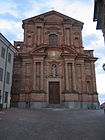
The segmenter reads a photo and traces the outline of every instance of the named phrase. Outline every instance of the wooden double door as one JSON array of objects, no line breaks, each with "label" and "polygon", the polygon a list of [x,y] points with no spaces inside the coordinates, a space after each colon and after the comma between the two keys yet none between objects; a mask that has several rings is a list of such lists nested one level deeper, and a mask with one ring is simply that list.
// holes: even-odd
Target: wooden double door
[{"label": "wooden double door", "polygon": [[49,82],[49,104],[60,104],[60,82],[52,81],[53,82]]}]

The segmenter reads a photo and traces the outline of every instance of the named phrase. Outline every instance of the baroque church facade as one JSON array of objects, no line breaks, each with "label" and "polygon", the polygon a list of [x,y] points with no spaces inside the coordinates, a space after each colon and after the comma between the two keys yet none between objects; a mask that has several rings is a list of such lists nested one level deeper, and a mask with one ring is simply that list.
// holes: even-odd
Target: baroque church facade
[{"label": "baroque church facade", "polygon": [[83,23],[79,21],[53,10],[37,16],[23,20],[22,28],[24,29],[24,42],[18,41],[14,41],[14,45],[17,49],[17,51],[14,62],[13,80],[12,93],[11,97],[12,105],[25,108],[25,107],[36,108],[47,107],[50,105],[62,105],[69,108],[98,108],[99,106],[98,96],[96,88],[95,67],[95,62],[97,58],[93,56],[93,50],[84,50],[83,46],[82,37],[82,33]]}]

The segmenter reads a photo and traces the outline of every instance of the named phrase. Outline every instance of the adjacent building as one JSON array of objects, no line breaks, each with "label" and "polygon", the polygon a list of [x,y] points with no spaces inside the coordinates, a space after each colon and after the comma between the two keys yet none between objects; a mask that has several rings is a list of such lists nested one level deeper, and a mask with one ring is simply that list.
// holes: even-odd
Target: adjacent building
[{"label": "adjacent building", "polygon": [[94,0],[94,14],[93,21],[97,21],[97,25],[96,29],[101,29],[103,33],[104,39],[105,41],[105,0]]},{"label": "adjacent building", "polygon": [[14,47],[0,32],[0,104],[1,104],[3,108],[9,108],[10,106],[11,93],[12,79],[13,63],[14,53],[16,52],[16,48],[14,48]]},{"label": "adjacent building", "polygon": [[58,12],[53,10],[43,14],[30,18],[23,20],[24,38],[24,42],[16,41],[15,40],[14,45],[18,50],[15,57],[14,63],[13,80],[12,95],[11,102],[12,100],[12,105],[25,108],[26,107],[35,108],[46,107],[52,105],[59,105],[71,108],[93,108],[95,109],[99,107],[98,94],[96,89],[95,66],[95,62],[97,58],[93,56],[93,50],[84,50],[82,39],[82,33],[83,23],[77,20],[62,14]]}]

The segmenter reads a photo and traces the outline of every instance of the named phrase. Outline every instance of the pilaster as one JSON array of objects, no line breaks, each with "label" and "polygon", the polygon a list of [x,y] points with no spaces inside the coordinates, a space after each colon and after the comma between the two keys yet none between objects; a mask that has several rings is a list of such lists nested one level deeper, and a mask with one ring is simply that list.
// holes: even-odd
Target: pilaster
[{"label": "pilaster", "polygon": [[91,70],[92,82],[92,91],[95,92],[96,92],[96,84],[95,71],[95,66],[94,62],[91,62]]},{"label": "pilaster", "polygon": [[36,88],[36,61],[34,61],[33,64],[33,90],[37,89]]},{"label": "pilaster", "polygon": [[44,88],[44,80],[43,77],[44,79],[43,72],[43,61],[41,61],[41,90],[45,89]]},{"label": "pilaster", "polygon": [[81,65],[81,69],[82,79],[82,92],[86,92],[86,85],[85,78],[84,67],[84,63],[82,61]]},{"label": "pilaster", "polygon": [[75,66],[73,62],[72,64],[72,69],[73,81],[73,91],[76,91],[76,75]]},{"label": "pilaster", "polygon": [[67,66],[67,62],[65,62],[65,72],[66,84],[66,90],[69,90],[69,86],[68,83],[69,85],[68,76],[68,71]]}]

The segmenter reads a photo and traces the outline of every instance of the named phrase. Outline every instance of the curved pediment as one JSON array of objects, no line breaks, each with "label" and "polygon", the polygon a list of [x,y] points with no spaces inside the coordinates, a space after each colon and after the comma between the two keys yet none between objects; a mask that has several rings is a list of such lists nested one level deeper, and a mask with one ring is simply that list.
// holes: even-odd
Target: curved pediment
[{"label": "curved pediment", "polygon": [[33,54],[36,53],[34,54],[39,53],[44,53],[50,51],[48,50],[53,50],[58,51],[62,53],[71,54],[77,54],[77,52],[74,48],[68,47],[67,47],[63,46],[65,47],[61,46],[62,47],[55,46],[51,47],[53,46],[44,46],[36,48],[35,48],[29,53]]}]

